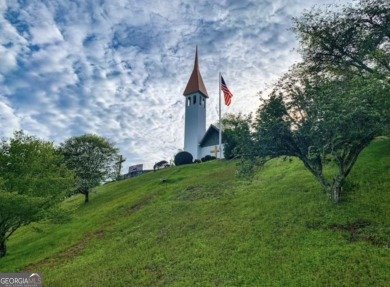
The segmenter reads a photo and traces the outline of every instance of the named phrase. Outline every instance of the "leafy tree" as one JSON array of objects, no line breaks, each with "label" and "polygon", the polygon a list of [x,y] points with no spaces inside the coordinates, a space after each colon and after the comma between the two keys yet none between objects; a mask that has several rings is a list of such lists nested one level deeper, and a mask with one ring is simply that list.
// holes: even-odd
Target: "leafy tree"
[{"label": "leafy tree", "polygon": [[251,136],[251,129],[252,115],[245,116],[241,114],[236,115],[232,114],[226,114],[222,120],[223,127],[224,147],[224,158],[229,159],[240,157],[245,154],[249,156],[253,151],[254,147],[252,143]]},{"label": "leafy tree", "polygon": [[57,153],[52,143],[41,140],[25,134],[21,131],[15,132],[14,137],[8,140],[3,140],[0,144],[0,257],[6,256],[6,241],[18,228],[40,220],[46,218],[51,218],[58,210],[58,205],[65,197],[67,193],[74,184],[74,174],[61,164],[62,156]]},{"label": "leafy tree", "polygon": [[361,75],[367,73],[372,74],[380,78],[386,79],[388,84],[390,83],[390,2],[387,0],[360,0],[357,5],[346,6],[341,9],[313,9],[305,13],[302,17],[295,19],[295,30],[300,40],[301,50],[304,60],[313,70],[320,71],[326,70],[338,73],[343,73],[347,72]]},{"label": "leafy tree", "polygon": [[[259,148],[256,153],[261,156],[297,156],[320,183],[329,196],[336,204],[339,200],[345,179],[349,174],[361,151],[377,136],[382,134],[384,130],[388,129],[390,120],[390,97],[388,87],[381,81],[374,78],[367,79],[354,75],[339,77],[328,77],[309,74],[304,68],[297,66],[280,81],[271,94],[269,100],[264,101],[258,112],[257,119],[256,141]],[[337,172],[328,179],[323,172],[323,168],[330,154],[337,167]]]},{"label": "leafy tree", "polygon": [[89,194],[91,189],[99,185],[104,181],[108,179],[115,179],[117,174],[116,169],[117,169],[118,149],[116,148],[106,139],[97,135],[91,134],[85,134],[84,136],[72,137],[61,144],[59,150],[63,154],[65,163],[67,167],[75,172],[77,176],[77,180],[78,192],[85,195],[85,202],[89,203]]}]

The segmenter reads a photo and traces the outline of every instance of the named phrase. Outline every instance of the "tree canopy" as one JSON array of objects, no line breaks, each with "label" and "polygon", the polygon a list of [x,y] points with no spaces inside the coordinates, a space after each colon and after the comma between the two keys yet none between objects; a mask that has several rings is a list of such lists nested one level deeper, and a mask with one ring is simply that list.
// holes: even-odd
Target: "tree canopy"
[{"label": "tree canopy", "polygon": [[0,257],[6,256],[6,240],[20,227],[53,215],[55,210],[60,202],[74,185],[74,174],[71,172],[62,164],[62,157],[56,151],[52,143],[41,140],[27,135],[20,131],[15,133],[13,138],[7,140],[3,140],[0,144]]},{"label": "tree canopy", "polygon": [[327,70],[338,73],[345,73],[346,72],[360,74],[369,73],[386,80],[390,85],[390,64],[389,60],[390,54],[390,2],[387,0],[360,0],[357,6],[348,5],[340,9],[333,7],[326,9],[313,9],[305,13],[300,17],[295,19],[295,31],[300,41],[300,50],[305,62],[315,71],[320,71]]},{"label": "tree canopy", "polygon": [[239,157],[245,154],[250,155],[254,148],[250,139],[251,135],[251,121],[252,115],[244,116],[246,115],[240,114],[236,115],[232,114],[226,114],[222,120],[223,127],[224,157],[227,159],[231,159],[235,157]]},{"label": "tree canopy", "polygon": [[64,161],[67,167],[75,172],[77,176],[77,191],[85,195],[85,203],[89,202],[89,194],[91,189],[99,185],[109,179],[115,179],[117,175],[118,149],[106,139],[97,135],[91,134],[85,134],[84,136],[72,137],[61,144],[59,150],[64,157]]}]

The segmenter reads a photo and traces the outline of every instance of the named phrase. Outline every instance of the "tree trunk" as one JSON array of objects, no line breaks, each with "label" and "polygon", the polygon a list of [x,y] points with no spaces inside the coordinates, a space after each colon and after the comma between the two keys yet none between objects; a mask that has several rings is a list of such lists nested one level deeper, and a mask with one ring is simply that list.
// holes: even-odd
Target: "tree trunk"
[{"label": "tree trunk", "polygon": [[89,190],[87,190],[84,192],[85,196],[85,203],[89,203]]},{"label": "tree trunk", "polygon": [[344,178],[346,177],[340,176],[340,175],[335,177],[333,182],[328,193],[329,196],[333,203],[338,203],[340,199],[343,188],[342,189]]},{"label": "tree trunk", "polygon": [[6,244],[5,240],[1,239],[0,240],[3,240],[0,243],[0,258],[4,257],[6,254]]},{"label": "tree trunk", "polygon": [[321,185],[325,193],[329,193],[329,190],[331,187],[330,183],[327,181],[322,172],[322,163],[316,165],[314,164],[309,160],[306,159],[308,158],[301,156],[303,157],[299,157],[304,164],[307,169],[312,173]]}]

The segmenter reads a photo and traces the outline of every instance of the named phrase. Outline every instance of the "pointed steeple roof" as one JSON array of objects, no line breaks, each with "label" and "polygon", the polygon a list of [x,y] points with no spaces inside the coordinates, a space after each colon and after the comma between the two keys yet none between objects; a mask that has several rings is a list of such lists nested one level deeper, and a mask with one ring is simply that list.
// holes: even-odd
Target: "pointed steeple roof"
[{"label": "pointed steeple roof", "polygon": [[196,46],[195,60],[194,67],[191,75],[184,92],[183,95],[186,96],[193,93],[198,92],[202,93],[204,96],[208,98],[208,94],[202,78],[201,74],[199,70],[198,57],[198,50]]}]

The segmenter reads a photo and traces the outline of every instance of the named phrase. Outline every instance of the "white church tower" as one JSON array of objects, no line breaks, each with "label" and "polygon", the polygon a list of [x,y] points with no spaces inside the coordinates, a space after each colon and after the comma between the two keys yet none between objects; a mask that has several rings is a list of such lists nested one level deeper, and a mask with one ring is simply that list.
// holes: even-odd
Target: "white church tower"
[{"label": "white church tower", "polygon": [[198,52],[196,47],[194,68],[183,94],[186,98],[185,103],[185,125],[184,146],[184,150],[192,154],[194,159],[200,159],[202,156],[200,144],[206,132],[206,99],[208,98],[208,94],[199,70],[198,57]]}]

